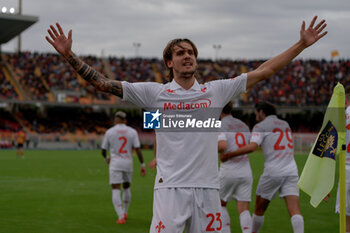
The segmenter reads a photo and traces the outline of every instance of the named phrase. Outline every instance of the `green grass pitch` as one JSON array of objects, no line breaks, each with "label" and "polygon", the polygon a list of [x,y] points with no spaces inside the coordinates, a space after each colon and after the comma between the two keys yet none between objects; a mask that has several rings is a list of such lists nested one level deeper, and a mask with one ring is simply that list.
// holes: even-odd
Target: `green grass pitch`
[{"label": "green grass pitch", "polygon": [[[98,150],[64,151],[31,150],[25,151],[25,159],[16,158],[16,150],[0,150],[0,232],[7,233],[124,233],[148,233],[152,215],[153,189],[155,170],[147,169],[147,175],[143,179],[139,174],[139,163],[135,157],[133,182],[131,186],[132,198],[129,210],[129,218],[124,226],[115,224],[117,217],[114,211],[111,200],[111,189],[108,183],[108,168]],[[339,215],[334,214],[338,176],[336,176],[335,184],[328,203],[323,202],[316,210],[309,203],[309,198],[305,193],[300,192],[301,209],[305,223],[305,232],[311,233],[330,232],[339,232]],[[290,220],[283,200],[276,198],[271,203],[265,216],[265,223],[260,233],[276,232],[283,233],[292,232]],[[255,153],[250,156],[254,179],[253,194],[258,180],[263,170],[263,157],[261,153]],[[231,232],[240,232],[239,221],[235,205],[232,201],[228,206],[231,217]],[[305,155],[295,155],[300,173],[307,158]],[[153,152],[149,150],[144,150],[144,156],[147,164],[153,157]],[[250,207],[252,213],[255,198]]]}]

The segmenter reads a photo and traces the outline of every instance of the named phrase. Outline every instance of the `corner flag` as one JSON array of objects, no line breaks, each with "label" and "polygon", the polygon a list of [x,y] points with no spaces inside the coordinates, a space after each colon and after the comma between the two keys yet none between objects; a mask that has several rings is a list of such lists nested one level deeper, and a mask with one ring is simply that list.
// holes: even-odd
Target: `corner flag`
[{"label": "corner flag", "polygon": [[311,197],[310,203],[313,207],[317,207],[322,200],[326,197],[333,187],[335,174],[336,160],[336,155],[340,154],[342,147],[345,143],[345,93],[343,85],[338,83],[334,89],[332,96],[326,111],[321,129],[315,142],[310,152],[297,186]]}]

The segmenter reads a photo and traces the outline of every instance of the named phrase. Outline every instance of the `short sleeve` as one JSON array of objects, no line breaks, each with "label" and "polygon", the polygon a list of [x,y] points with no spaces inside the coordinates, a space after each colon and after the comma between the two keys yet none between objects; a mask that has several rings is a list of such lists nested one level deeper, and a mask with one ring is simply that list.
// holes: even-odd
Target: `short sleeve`
[{"label": "short sleeve", "polygon": [[262,129],[259,125],[258,125],[254,126],[254,127],[252,131],[250,142],[254,142],[258,144],[259,145],[261,145],[262,142],[264,137],[264,133]]},{"label": "short sleeve", "polygon": [[218,141],[227,141],[227,139],[225,133],[221,132],[219,132],[218,135]]},{"label": "short sleeve", "polygon": [[216,88],[217,97],[219,101],[223,105],[227,103],[234,98],[236,98],[242,93],[246,92],[247,76],[246,72],[237,77],[231,79],[217,80],[207,83],[214,86],[212,87]]},{"label": "short sleeve", "polygon": [[123,100],[130,102],[138,106],[143,108],[148,107],[152,107],[155,96],[160,92],[162,84],[157,83],[153,82],[143,82],[131,83],[124,81],[120,83],[122,83],[123,93]]}]

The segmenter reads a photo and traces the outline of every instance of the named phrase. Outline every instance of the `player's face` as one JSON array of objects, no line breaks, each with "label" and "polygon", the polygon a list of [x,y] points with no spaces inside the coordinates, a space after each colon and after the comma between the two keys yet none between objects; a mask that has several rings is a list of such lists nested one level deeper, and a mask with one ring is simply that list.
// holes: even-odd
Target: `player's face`
[{"label": "player's face", "polygon": [[172,60],[168,61],[167,63],[168,67],[173,69],[174,77],[190,78],[194,75],[197,65],[196,59],[193,48],[192,47],[189,43],[185,42],[182,42],[175,46],[174,47],[172,55]]}]

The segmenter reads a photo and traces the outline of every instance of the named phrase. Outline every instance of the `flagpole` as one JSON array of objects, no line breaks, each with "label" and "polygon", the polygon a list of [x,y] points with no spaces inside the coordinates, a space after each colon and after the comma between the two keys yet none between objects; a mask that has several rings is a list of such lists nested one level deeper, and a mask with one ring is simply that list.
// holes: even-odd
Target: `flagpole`
[{"label": "flagpole", "polygon": [[[339,219],[339,227],[340,233],[346,233],[346,166],[346,155],[347,145],[345,144],[350,143],[346,141],[346,131],[347,129],[345,119],[344,120],[344,130],[341,130],[339,134],[341,143],[342,143],[341,150],[339,156]],[[339,122],[343,122],[343,119],[339,119]],[[345,97],[344,99],[344,108],[345,106]],[[344,98],[345,96],[345,91],[344,93]]]},{"label": "flagpole", "polygon": [[339,158],[339,205],[340,211],[339,215],[340,221],[339,219],[340,227],[340,233],[346,233],[346,212],[346,203],[345,190],[346,186],[345,175],[345,150],[346,146],[344,145],[343,144],[342,149]]}]

